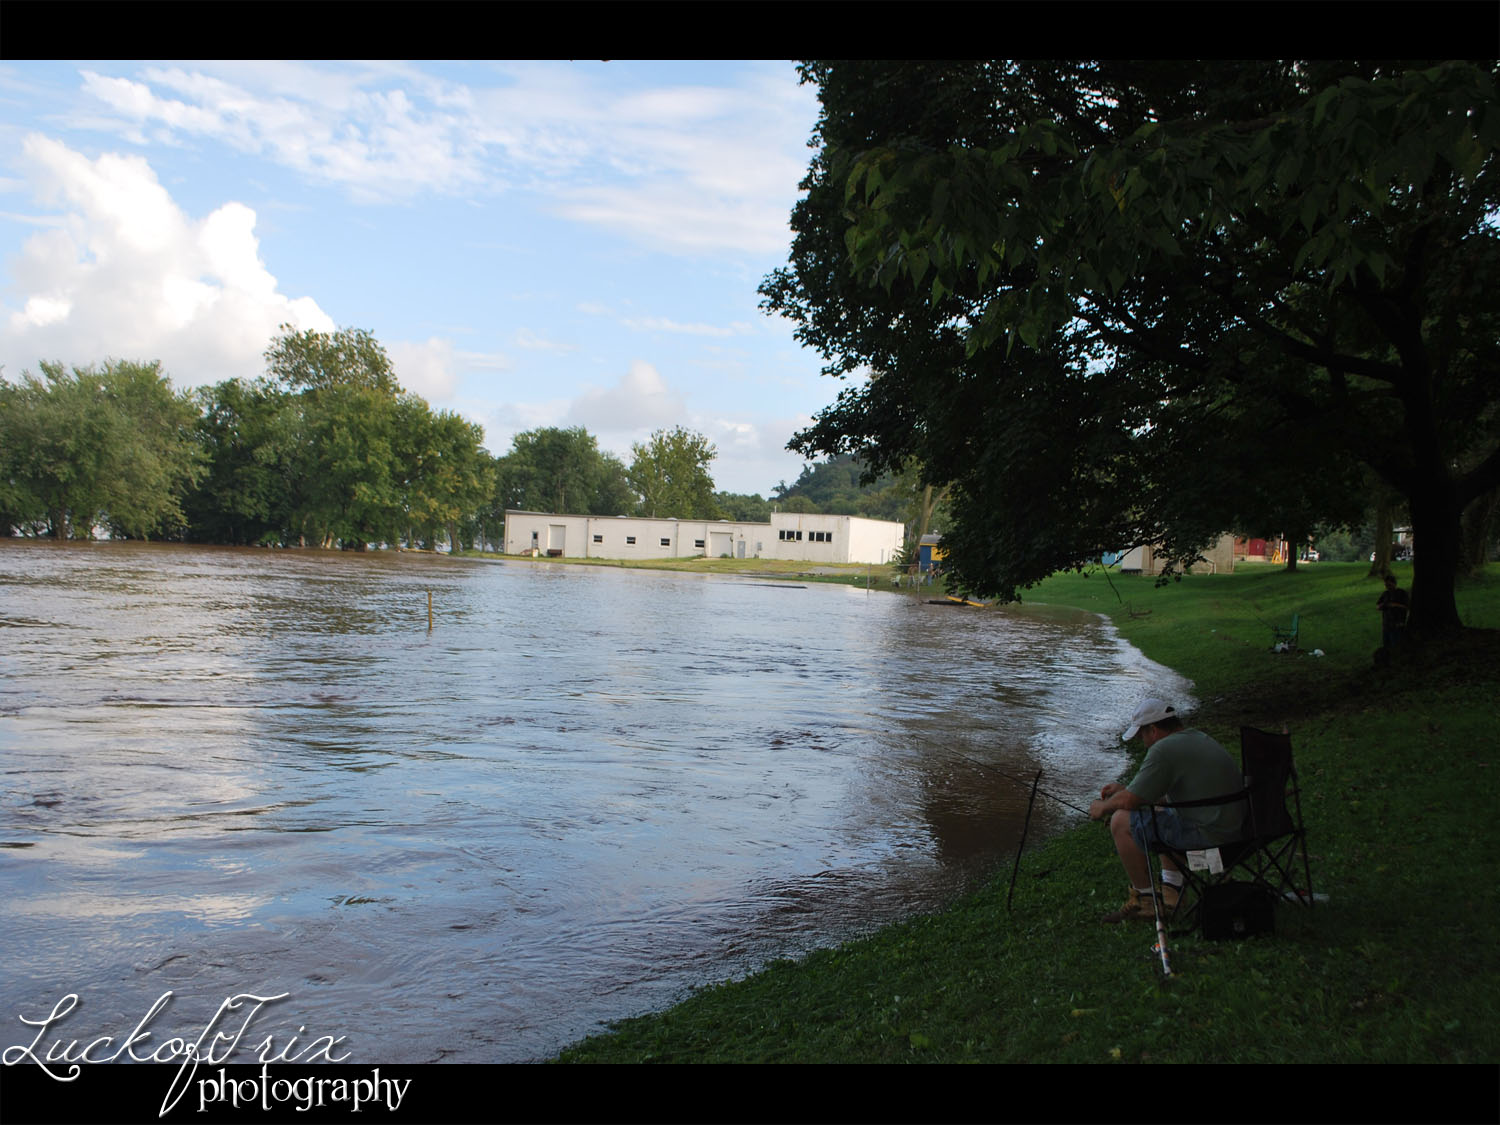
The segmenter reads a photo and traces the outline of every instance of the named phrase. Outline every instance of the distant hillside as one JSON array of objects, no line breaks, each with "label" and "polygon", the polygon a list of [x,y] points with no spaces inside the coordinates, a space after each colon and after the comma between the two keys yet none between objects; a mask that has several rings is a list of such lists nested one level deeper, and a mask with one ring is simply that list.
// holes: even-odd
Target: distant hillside
[{"label": "distant hillside", "polygon": [[870,518],[906,522],[913,518],[913,490],[893,474],[887,473],[868,485],[861,485],[862,464],[852,455],[837,455],[822,463],[805,465],[797,481],[789,487],[783,480],[772,492],[771,503],[783,511],[854,515]]}]

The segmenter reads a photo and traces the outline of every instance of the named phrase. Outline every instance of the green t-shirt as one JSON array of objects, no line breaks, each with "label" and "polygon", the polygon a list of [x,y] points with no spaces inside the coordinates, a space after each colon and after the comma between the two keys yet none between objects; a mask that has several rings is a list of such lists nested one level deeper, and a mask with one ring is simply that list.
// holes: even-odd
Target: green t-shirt
[{"label": "green t-shirt", "polygon": [[[1147,804],[1171,803],[1225,796],[1239,792],[1244,787],[1243,774],[1228,752],[1214,739],[1195,729],[1183,729],[1164,737],[1150,747],[1140,770],[1126,788]],[[1178,809],[1177,814],[1184,824],[1196,826],[1211,838],[1223,843],[1236,838],[1245,815],[1247,803],[1240,801],[1231,804]]]}]

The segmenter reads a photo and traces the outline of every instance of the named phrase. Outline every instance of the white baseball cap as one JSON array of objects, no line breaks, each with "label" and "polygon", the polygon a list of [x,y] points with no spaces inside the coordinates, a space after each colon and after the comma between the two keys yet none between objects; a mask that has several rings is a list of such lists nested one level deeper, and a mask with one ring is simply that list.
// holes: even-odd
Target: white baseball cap
[{"label": "white baseball cap", "polygon": [[1126,742],[1135,737],[1141,727],[1159,722],[1176,714],[1174,707],[1158,699],[1147,699],[1138,706],[1131,718],[1131,724],[1121,737]]}]

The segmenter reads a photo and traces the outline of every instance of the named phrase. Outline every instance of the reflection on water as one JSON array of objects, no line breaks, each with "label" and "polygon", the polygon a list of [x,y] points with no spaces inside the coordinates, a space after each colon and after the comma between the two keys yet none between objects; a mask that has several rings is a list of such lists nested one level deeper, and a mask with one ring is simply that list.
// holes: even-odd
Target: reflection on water
[{"label": "reflection on water", "polygon": [[[353,1062],[510,1061],[544,1056],[606,1021],[664,1004],[686,990],[943,903],[1012,853],[1028,791],[994,770],[1027,778],[1044,769],[1043,788],[1078,804],[1123,767],[1117,731],[1143,693],[1183,698],[1185,684],[1137,655],[1095,618],[1068,612],[973,612],[835,586],[788,586],[609,568],[128,544],[0,543],[0,890],[7,902],[7,957],[0,971],[0,1019],[42,1015],[67,991],[83,997],[69,1034],[125,1034],[166,989],[176,993],[163,1032],[194,1033],[228,995],[288,993],[255,1026],[344,1036]],[[1076,815],[1041,801],[1033,834]]]}]

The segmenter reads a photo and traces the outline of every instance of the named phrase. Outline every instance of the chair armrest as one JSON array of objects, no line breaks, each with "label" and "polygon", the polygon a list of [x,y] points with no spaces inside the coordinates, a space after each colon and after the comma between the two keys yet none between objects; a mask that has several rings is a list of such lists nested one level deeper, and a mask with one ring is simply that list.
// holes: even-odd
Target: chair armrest
[{"label": "chair armrest", "polygon": [[1240,801],[1248,801],[1252,791],[1247,787],[1237,792],[1222,796],[1180,802],[1158,803],[1158,807],[1167,808],[1188,808],[1225,805]]}]

